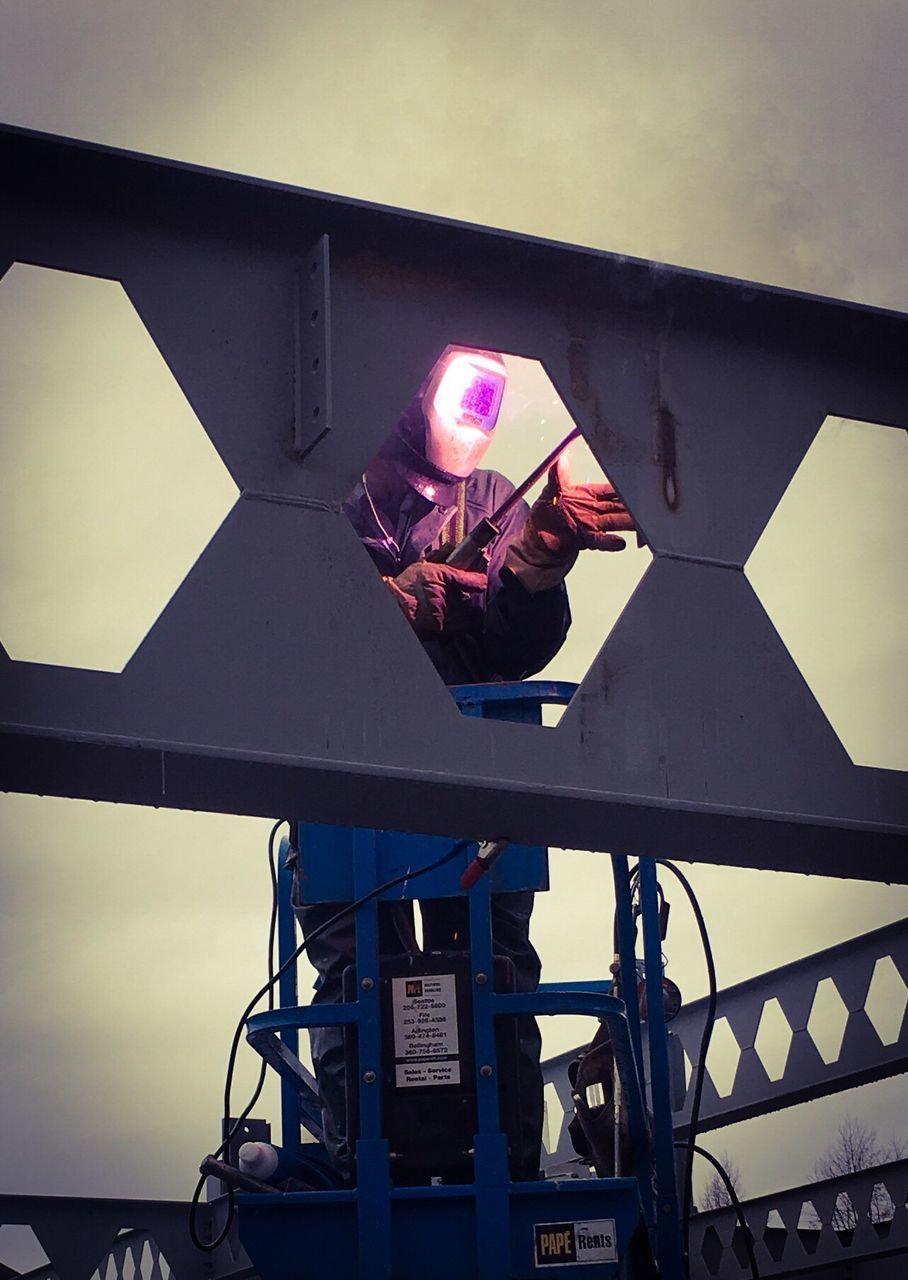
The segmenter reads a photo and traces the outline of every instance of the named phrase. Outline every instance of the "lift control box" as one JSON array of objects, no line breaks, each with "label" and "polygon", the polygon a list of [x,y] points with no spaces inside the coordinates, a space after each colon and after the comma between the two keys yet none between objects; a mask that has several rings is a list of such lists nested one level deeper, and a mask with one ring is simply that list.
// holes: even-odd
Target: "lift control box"
[{"label": "lift control box", "polygon": [[[469,954],[463,951],[435,951],[382,959],[380,965],[382,1036],[382,1106],[384,1131],[389,1143],[392,1180],[398,1185],[429,1184],[434,1177],[448,1184],[472,1181],[474,1173],[474,1137],[478,1128],[475,1074],[478,1066],[475,1059],[471,989],[473,980]],[[518,1041],[517,1018],[499,1018],[496,1033],[501,1124],[510,1149],[516,1149],[521,1112],[520,1082],[517,1067]],[[495,991],[514,991],[514,967],[507,957],[496,957],[492,973]],[[347,1106],[352,1138],[358,1136],[358,1074],[348,1073]],[[356,998],[355,970],[345,973],[345,998]]]}]

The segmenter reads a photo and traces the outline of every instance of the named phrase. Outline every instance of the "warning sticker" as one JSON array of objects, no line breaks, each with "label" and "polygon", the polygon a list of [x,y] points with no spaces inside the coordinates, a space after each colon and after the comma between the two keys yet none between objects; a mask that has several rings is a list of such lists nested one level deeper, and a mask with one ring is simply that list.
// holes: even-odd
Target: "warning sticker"
[{"label": "warning sticker", "polygon": [[610,1219],[560,1223],[534,1224],[535,1263],[536,1267],[574,1265],[618,1261],[615,1220]]},{"label": "warning sticker", "polygon": [[412,1060],[450,1057],[458,1055],[457,1010],[454,974],[392,978],[392,991],[395,1057],[398,1062]]}]

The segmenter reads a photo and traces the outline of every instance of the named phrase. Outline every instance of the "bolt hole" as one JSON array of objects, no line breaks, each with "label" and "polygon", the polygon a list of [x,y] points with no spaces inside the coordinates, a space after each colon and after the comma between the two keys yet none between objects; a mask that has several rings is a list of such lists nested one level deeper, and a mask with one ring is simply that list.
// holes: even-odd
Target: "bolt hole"
[{"label": "bolt hole", "polygon": [[310,276],[314,276],[317,272],[318,268],[318,262],[313,260],[310,264],[309,272]]},{"label": "bolt hole", "polygon": [[319,309],[315,309],[311,312],[310,319],[310,324],[315,325],[318,320],[319,316]]},{"label": "bolt hole", "polygon": [[312,361],[311,368],[312,372],[315,373],[317,372],[320,366],[320,358],[316,356]]},{"label": "bolt hole", "polygon": [[317,405],[313,407],[312,416],[313,420],[319,419],[320,411],[320,406]]}]

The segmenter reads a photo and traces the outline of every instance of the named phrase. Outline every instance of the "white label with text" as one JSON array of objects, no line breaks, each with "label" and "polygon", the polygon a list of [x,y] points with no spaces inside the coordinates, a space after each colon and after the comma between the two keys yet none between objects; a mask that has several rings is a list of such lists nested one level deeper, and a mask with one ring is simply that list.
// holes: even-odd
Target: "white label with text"
[{"label": "white label with text", "polygon": [[537,1268],[549,1266],[579,1266],[587,1264],[618,1261],[615,1219],[602,1219],[589,1221],[536,1224],[534,1228],[534,1242],[535,1264]]},{"label": "white label with text", "polygon": [[455,978],[453,974],[392,978],[392,992],[395,1056],[398,1063],[418,1059],[446,1058],[458,1055],[457,1008]]}]

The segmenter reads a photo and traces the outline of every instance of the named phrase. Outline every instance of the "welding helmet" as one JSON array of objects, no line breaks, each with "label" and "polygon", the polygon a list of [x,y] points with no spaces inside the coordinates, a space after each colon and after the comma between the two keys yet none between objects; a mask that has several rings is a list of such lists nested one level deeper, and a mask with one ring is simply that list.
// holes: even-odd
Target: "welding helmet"
[{"label": "welding helmet", "polygon": [[451,347],[436,362],[421,393],[421,405],[425,428],[423,454],[427,461],[440,472],[457,479],[467,478],[481,462],[489,446],[498,418],[507,379],[507,372],[502,357],[494,352]]}]

